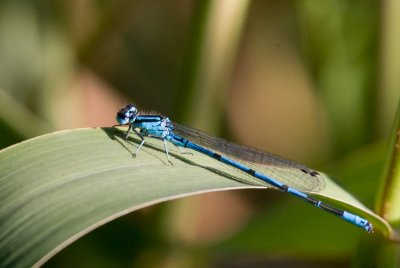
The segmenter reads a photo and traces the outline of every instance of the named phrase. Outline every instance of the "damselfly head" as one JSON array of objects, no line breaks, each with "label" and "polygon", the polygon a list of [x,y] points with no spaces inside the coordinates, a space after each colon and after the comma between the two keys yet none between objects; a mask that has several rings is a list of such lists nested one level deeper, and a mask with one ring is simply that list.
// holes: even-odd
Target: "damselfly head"
[{"label": "damselfly head", "polygon": [[116,121],[121,125],[127,124],[129,123],[133,123],[137,116],[138,112],[135,106],[131,104],[128,104],[123,108],[119,110],[116,116]]}]

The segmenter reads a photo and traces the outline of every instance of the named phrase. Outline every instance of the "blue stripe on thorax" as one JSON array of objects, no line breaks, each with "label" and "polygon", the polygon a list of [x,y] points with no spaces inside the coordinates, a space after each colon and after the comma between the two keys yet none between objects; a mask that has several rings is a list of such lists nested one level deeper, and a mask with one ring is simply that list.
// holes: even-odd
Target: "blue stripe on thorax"
[{"label": "blue stripe on thorax", "polygon": [[162,138],[166,135],[166,131],[167,131],[165,127],[161,126],[161,124],[163,121],[164,117],[155,115],[140,115],[138,116],[137,116],[133,124],[134,129],[135,128],[139,128],[141,134],[146,136],[150,135],[150,136]]}]

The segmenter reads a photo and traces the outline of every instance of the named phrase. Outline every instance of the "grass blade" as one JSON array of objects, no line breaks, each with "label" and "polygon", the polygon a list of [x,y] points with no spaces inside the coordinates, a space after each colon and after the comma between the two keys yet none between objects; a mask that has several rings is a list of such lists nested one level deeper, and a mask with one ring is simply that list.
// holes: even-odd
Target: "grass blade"
[{"label": "grass blade", "polygon": [[[263,183],[250,178],[232,168],[196,152],[193,156],[181,155],[176,148],[171,147],[173,166],[167,164],[162,142],[154,139],[147,139],[148,143],[142,150],[137,158],[132,159],[132,153],[135,149],[137,140],[124,140],[122,131],[115,128],[98,128],[70,130],[49,134],[25,141],[0,151],[0,267],[16,267],[39,266],[66,246],[97,227],[132,211],[163,201],[198,193],[230,189],[264,187]],[[319,194],[337,204],[341,204],[353,211],[358,211],[374,223],[376,227],[389,237],[391,232],[390,227],[381,219],[363,206],[327,178],[327,188]]]}]

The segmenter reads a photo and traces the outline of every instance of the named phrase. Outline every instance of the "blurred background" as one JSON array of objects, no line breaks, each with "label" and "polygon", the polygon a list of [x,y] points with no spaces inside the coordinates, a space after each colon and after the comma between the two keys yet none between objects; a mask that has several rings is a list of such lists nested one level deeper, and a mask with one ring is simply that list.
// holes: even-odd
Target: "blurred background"
[{"label": "blurred background", "polygon": [[[400,31],[400,5],[396,0],[374,1],[307,0],[295,1],[204,0],[200,1],[179,0],[165,1],[148,0],[126,1],[79,0],[59,1],[20,1],[2,0],[0,7],[0,148],[6,147],[20,141],[57,130],[85,127],[108,127],[113,125],[116,111],[130,101],[145,110],[156,110],[176,121],[221,137],[281,155],[326,172],[367,206],[373,208],[385,158],[387,141],[400,94]],[[45,267],[337,267],[347,267],[359,263],[368,249],[363,248],[366,234],[350,225],[285,195],[271,191],[248,190],[206,194],[160,204],[130,214],[99,228],[68,247],[48,262]]]}]

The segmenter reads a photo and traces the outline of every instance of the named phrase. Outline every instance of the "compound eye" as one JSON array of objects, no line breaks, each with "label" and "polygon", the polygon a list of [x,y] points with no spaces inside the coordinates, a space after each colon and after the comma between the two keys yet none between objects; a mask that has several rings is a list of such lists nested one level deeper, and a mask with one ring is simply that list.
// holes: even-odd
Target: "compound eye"
[{"label": "compound eye", "polygon": [[131,104],[129,104],[126,106],[126,110],[128,111],[130,117],[135,116],[137,115],[137,111],[136,107]]},{"label": "compound eye", "polygon": [[120,110],[120,112],[124,112],[129,117],[133,117],[137,115],[137,110],[135,106],[131,104],[127,104],[124,108]]},{"label": "compound eye", "polygon": [[119,112],[118,112],[116,116],[116,121],[121,125],[127,124],[129,121],[129,117],[127,117],[125,113]]}]

